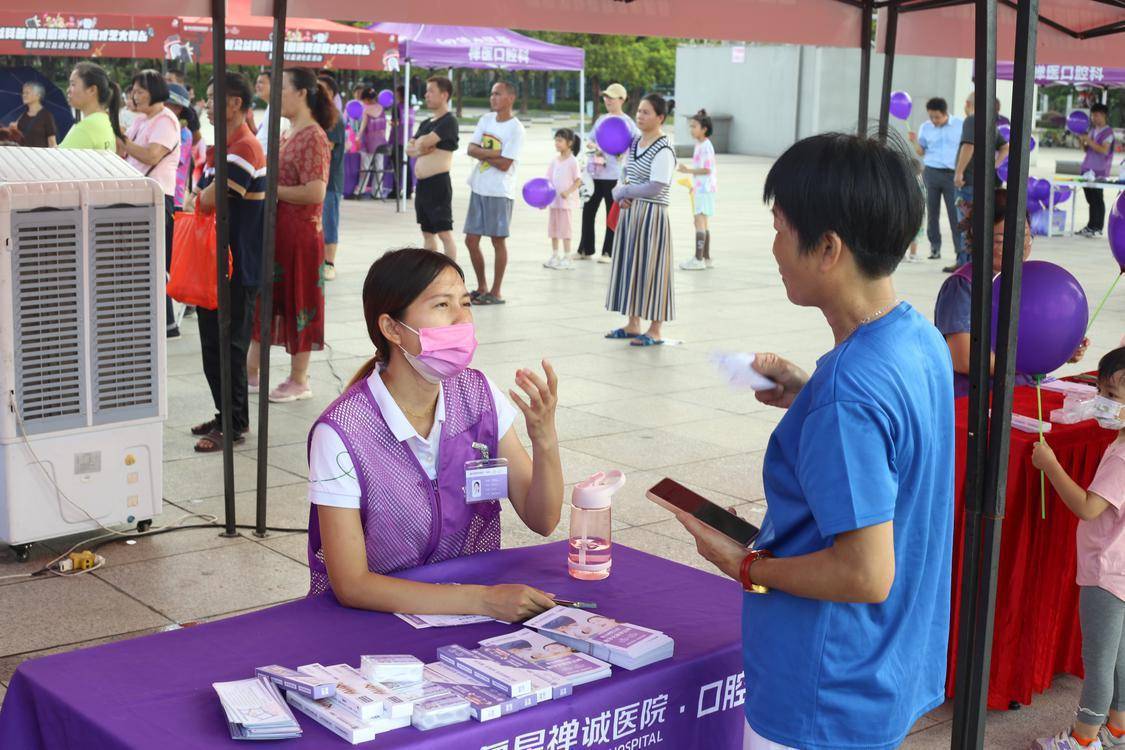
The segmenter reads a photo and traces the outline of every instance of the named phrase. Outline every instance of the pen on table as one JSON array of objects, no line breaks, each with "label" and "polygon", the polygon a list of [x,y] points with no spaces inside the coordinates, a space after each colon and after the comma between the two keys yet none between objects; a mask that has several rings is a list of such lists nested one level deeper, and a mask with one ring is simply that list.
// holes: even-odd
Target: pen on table
[{"label": "pen on table", "polygon": [[594,602],[574,601],[558,598],[554,598],[553,600],[557,605],[570,607],[580,609],[596,609],[598,605]]}]

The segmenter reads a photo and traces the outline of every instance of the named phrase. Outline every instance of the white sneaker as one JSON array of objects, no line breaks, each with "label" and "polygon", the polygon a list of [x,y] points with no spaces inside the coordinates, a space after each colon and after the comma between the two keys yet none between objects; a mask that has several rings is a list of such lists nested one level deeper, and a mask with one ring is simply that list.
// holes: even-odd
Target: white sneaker
[{"label": "white sneaker", "polygon": [[556,270],[573,270],[575,267],[574,263],[571,258],[565,257],[558,260],[555,266]]},{"label": "white sneaker", "polygon": [[704,261],[693,257],[679,264],[680,269],[688,271],[702,270],[706,270],[707,266]]},{"label": "white sneaker", "polygon": [[919,257],[915,254],[908,254],[905,259],[908,263],[915,263],[919,262]]},{"label": "white sneaker", "polygon": [[712,269],[714,266],[712,259],[706,258],[708,259],[704,259],[704,263],[705,263],[707,269]]},{"label": "white sneaker", "polygon": [[337,272],[335,266],[331,264],[325,263],[324,268],[324,279],[327,281],[336,280]]},{"label": "white sneaker", "polygon": [[1094,739],[1092,743],[1084,748],[1075,740],[1071,737],[1069,729],[1064,729],[1057,735],[1053,737],[1037,739],[1033,747],[1036,750],[1103,750],[1103,745],[1099,739]]},{"label": "white sneaker", "polygon": [[543,267],[554,270],[558,270],[560,259],[556,256],[552,256],[549,260],[543,263]]},{"label": "white sneaker", "polygon": [[313,394],[309,383],[302,385],[288,378],[270,392],[268,397],[270,402],[275,403],[287,403],[311,398]]},{"label": "white sneaker", "polygon": [[259,375],[256,374],[252,376],[248,375],[247,379],[248,385],[248,393],[253,394],[259,394]]},{"label": "white sneaker", "polygon": [[1110,732],[1107,726],[1103,726],[1099,732],[1098,739],[1104,748],[1125,748],[1125,737],[1117,738]]},{"label": "white sneaker", "polygon": [[597,261],[599,263],[604,264],[608,264],[612,262],[612,257],[605,255],[599,255]]}]

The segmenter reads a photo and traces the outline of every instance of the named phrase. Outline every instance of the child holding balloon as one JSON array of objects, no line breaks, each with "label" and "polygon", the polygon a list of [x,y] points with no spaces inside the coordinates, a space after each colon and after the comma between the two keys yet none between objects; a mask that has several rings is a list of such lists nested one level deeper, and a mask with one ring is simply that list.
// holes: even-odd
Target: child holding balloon
[{"label": "child holding balloon", "polygon": [[1106,448],[1089,488],[1084,488],[1068,475],[1046,441],[1035,444],[1031,462],[1044,472],[1062,501],[1080,519],[1077,529],[1077,577],[1085,675],[1082,693],[1074,723],[1054,737],[1039,739],[1036,746],[1044,750],[1079,750],[1083,748],[1125,748],[1125,643],[1122,639],[1125,626],[1125,440],[1125,347],[1112,350],[1099,361],[1094,416],[1101,427],[1118,431],[1117,439]]},{"label": "child holding balloon", "polygon": [[[555,192],[555,197],[549,207],[548,232],[552,247],[552,257],[543,264],[545,268],[557,270],[569,270],[574,268],[571,250],[573,208],[577,207],[577,192],[582,184],[578,162],[576,158],[580,147],[580,139],[570,128],[556,130],[554,142],[558,157],[550,162],[547,173],[547,178]],[[563,247],[563,256],[559,256],[560,240]]]}]

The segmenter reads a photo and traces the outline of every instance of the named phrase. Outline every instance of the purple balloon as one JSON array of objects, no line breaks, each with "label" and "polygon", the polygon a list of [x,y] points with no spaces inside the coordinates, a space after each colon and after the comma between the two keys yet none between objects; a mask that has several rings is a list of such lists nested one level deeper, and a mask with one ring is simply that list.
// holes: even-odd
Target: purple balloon
[{"label": "purple balloon", "polygon": [[359,120],[362,118],[364,109],[362,103],[358,100],[353,99],[346,104],[345,111],[348,117],[354,120]]},{"label": "purple balloon", "polygon": [[[1033,375],[1046,375],[1061,366],[1071,358],[1084,336],[1089,314],[1087,298],[1079,282],[1063,267],[1044,261],[1028,261],[1023,264],[1018,332],[1016,346],[1016,371]],[[996,342],[1001,274],[993,281],[992,332],[994,349]]]},{"label": "purple balloon", "polygon": [[604,153],[617,156],[625,152],[628,148],[632,140],[632,135],[626,121],[619,117],[607,117],[597,129],[595,139],[598,146]]},{"label": "purple balloon", "polygon": [[1065,202],[1068,201],[1072,194],[1071,188],[1067,186],[1057,186],[1054,191],[1054,203],[1056,206]]},{"label": "purple balloon", "polygon": [[1006,123],[1002,123],[997,126],[997,130],[998,134],[1004,142],[1010,142],[1010,124]]},{"label": "purple balloon", "polygon": [[394,94],[390,89],[382,89],[377,96],[377,100],[380,105],[385,108],[391,107],[394,103],[395,99]]},{"label": "purple balloon", "polygon": [[1108,223],[1108,238],[1111,251],[1120,266],[1121,272],[1125,274],[1125,192],[1121,192],[1110,212]]},{"label": "purple balloon", "polygon": [[1051,185],[1048,180],[1029,177],[1029,189],[1028,191],[1029,197],[1046,206],[1050,198],[1051,190]]},{"label": "purple balloon", "polygon": [[1033,136],[1029,136],[1029,152],[1035,150],[1037,144],[1035,139]]},{"label": "purple balloon", "polygon": [[1068,115],[1066,121],[1066,129],[1070,132],[1077,135],[1085,134],[1090,129],[1090,119],[1088,114],[1082,110],[1075,110]]},{"label": "purple balloon", "polygon": [[545,178],[534,178],[525,183],[522,189],[523,198],[527,204],[535,208],[542,209],[548,207],[554,200],[556,196],[556,192],[549,181]]},{"label": "purple balloon", "polygon": [[1006,157],[997,168],[996,173],[1001,183],[1007,183],[1008,179],[1008,160]]},{"label": "purple balloon", "polygon": [[904,91],[896,91],[891,94],[889,102],[889,111],[891,115],[901,120],[907,120],[911,114],[912,108],[912,100],[908,93]]}]

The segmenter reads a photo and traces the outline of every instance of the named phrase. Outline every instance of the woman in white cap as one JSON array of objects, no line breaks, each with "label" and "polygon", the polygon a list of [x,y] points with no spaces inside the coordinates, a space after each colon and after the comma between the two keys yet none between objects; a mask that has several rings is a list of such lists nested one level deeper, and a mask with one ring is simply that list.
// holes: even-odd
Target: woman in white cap
[{"label": "woman in white cap", "polygon": [[[595,254],[595,222],[599,206],[604,203],[607,217],[612,201],[612,190],[621,176],[624,154],[616,156],[607,154],[599,150],[595,138],[590,138],[587,143],[588,154],[587,169],[593,178],[594,189],[592,194],[583,206],[581,239],[579,244],[577,259],[586,260]],[[612,83],[603,93],[603,99],[607,112],[595,122],[593,132],[607,119],[613,117],[621,118],[628,124],[631,136],[635,137],[639,133],[635,121],[622,111],[628,95],[625,87],[618,83]],[[614,233],[607,223],[599,262],[607,263],[611,260]]]}]

